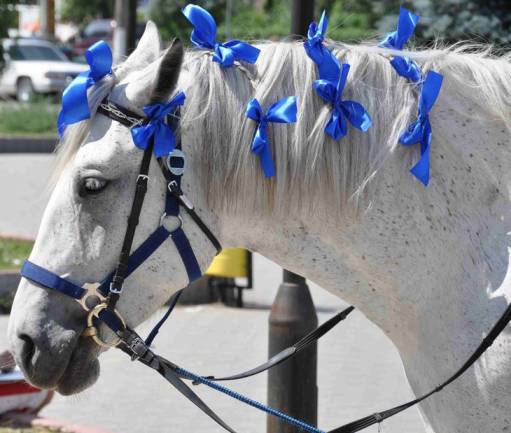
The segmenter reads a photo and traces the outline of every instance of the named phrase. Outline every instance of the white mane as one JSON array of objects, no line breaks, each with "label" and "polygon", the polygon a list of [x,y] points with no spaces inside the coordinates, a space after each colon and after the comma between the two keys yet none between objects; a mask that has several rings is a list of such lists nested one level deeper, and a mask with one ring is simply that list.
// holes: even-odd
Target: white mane
[{"label": "white mane", "polygon": [[[331,217],[345,216],[366,207],[365,197],[370,196],[373,176],[388,156],[398,145],[399,136],[416,116],[418,94],[413,85],[397,75],[389,63],[391,56],[398,53],[368,45],[349,46],[329,41],[340,61],[352,65],[343,97],[362,103],[373,118],[373,126],[365,134],[351,127],[348,136],[337,142],[322,132],[332,109],[317,96],[312,85],[317,76],[316,66],[306,55],[301,42],[264,43],[260,45],[262,51],[255,67],[235,67],[223,69],[202,51],[192,50],[187,51],[179,85],[188,94],[181,123],[185,140],[183,144],[185,152],[193,152],[195,161],[201,161],[200,166],[192,167],[202,181],[210,206],[236,212],[292,212],[298,208],[308,208],[312,214],[320,203],[331,203]],[[405,53],[417,61],[424,72],[434,70],[444,75],[444,84],[437,105],[449,106],[451,100],[461,95],[472,103],[474,110],[463,114],[472,118],[476,112],[482,117],[498,120],[510,131],[511,67],[509,56],[493,57],[488,48],[462,45],[445,48]],[[280,98],[296,94],[298,103],[298,123],[289,125],[279,124],[268,127],[277,176],[271,180],[264,178],[258,157],[250,149],[256,123],[245,117],[245,109],[249,100],[255,96],[266,109]],[[70,127],[59,153],[62,168],[73,156],[87,134],[87,122]],[[90,99],[92,113],[111,86],[112,82],[106,82],[91,91]],[[417,145],[403,163],[403,175],[408,175],[408,169],[418,157]]]}]

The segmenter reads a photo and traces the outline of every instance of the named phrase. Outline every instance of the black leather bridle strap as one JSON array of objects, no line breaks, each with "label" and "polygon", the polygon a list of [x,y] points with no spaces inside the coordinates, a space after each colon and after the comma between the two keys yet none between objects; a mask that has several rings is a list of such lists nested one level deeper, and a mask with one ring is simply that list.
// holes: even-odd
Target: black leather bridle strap
[{"label": "black leather bridle strap", "polygon": [[511,303],[504,313],[475,351],[459,370],[447,380],[428,393],[418,398],[396,407],[370,415],[330,431],[327,433],[351,433],[359,431],[378,423],[399,413],[421,402],[450,384],[457,379],[471,367],[484,353],[494,342],[495,340],[511,321]]},{"label": "black leather bridle strap", "polygon": [[191,202],[186,199],[179,185],[175,180],[171,180],[168,184],[168,188],[170,193],[182,206],[195,223],[209,240],[215,248],[217,256],[221,252],[222,248],[221,244],[216,237],[209,228],[198,215],[195,210]]},{"label": "black leather bridle strap", "polygon": [[148,119],[124,107],[118,105],[112,101],[110,101],[107,96],[101,103],[98,107],[96,112],[108,117],[113,120],[118,122],[130,128],[142,124]]},{"label": "black leather bridle strap", "polygon": [[178,391],[224,429],[232,433],[237,433],[233,429],[222,420],[194,391],[187,385],[183,381],[180,376],[176,371],[178,367],[174,364],[166,359],[152,352],[137,333],[130,329],[126,329],[115,333],[121,338],[122,342],[119,348],[130,356],[132,360],[137,360],[156,371],[162,376]]},{"label": "black leather bridle strap", "polygon": [[293,345],[283,350],[269,359],[264,363],[256,367],[241,373],[229,376],[222,377],[206,376],[207,379],[211,381],[226,381],[242,379],[261,373],[272,368],[293,357],[304,350],[312,344],[318,341],[323,336],[339,323],[345,319],[354,309],[354,307],[350,306],[334,316],[317,328],[306,335]]},{"label": "black leather bridle strap", "polygon": [[149,178],[148,174],[153,150],[154,142],[152,137],[150,143],[144,151],[138,177],[137,177],[135,194],[130,213],[121,251],[116,269],[112,281],[107,299],[107,303],[108,309],[112,311],[115,307],[121,293],[128,269],[128,264],[135,233],[139,220],[146,193]]}]

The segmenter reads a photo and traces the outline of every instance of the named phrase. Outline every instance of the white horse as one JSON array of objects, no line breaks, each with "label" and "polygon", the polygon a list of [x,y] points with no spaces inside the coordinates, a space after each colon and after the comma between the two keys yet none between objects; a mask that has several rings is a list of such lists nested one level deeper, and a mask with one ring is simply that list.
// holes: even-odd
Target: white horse
[{"label": "white horse", "polygon": [[[181,70],[160,70],[162,57],[156,26],[150,23],[135,52],[108,77],[88,92],[92,113],[104,96],[137,112],[148,103],[158,72],[172,84],[179,74],[177,88],[188,94],[181,118],[183,148],[189,161],[182,185],[201,216],[225,246],[247,247],[310,279],[356,306],[386,333],[398,349],[414,392],[420,396],[453,374],[471,354],[511,301],[509,262],[511,155],[511,65],[508,58],[496,58],[474,47],[431,50],[409,53],[425,71],[433,69],[444,75],[444,85],[431,117],[433,132],[430,185],[425,189],[408,171],[420,152],[398,144],[398,137],[416,116],[417,95],[413,87],[395,73],[388,61],[393,52],[371,46],[350,46],[329,42],[339,59],[352,65],[345,96],[362,103],[373,117],[373,126],[366,134],[353,129],[338,143],[322,132],[331,112],[311,87],[318,70],[298,42],[265,43],[256,65],[221,69],[206,51],[188,50]],[[60,171],[30,260],[79,284],[99,281],[114,269],[123,238],[142,152],[133,145],[129,129],[99,114],[68,129],[60,149]],[[84,311],[71,299],[22,279],[13,307],[8,334],[18,362],[31,383],[70,395],[92,385],[99,375],[99,348],[88,338],[80,337],[84,328]],[[480,360],[462,378],[421,404],[421,410],[432,430],[438,433],[493,433],[511,431],[511,331],[508,327]],[[132,327],[151,316],[171,295],[187,284],[186,273],[171,241],[166,243],[128,280],[118,308]],[[268,126],[278,175],[270,181],[263,176],[258,157],[249,152],[255,124],[243,115],[247,102],[255,96],[265,107],[287,95],[297,95],[299,116],[297,124]],[[157,164],[152,161],[150,186],[135,239],[135,247],[158,226],[163,207],[166,184]],[[204,271],[216,251],[186,214],[183,226]]]}]

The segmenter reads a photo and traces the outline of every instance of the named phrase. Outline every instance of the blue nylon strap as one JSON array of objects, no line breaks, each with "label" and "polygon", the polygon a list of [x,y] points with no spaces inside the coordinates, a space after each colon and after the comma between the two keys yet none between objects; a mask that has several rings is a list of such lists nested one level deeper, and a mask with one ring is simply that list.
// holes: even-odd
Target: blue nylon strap
[{"label": "blue nylon strap", "polygon": [[[167,240],[170,234],[163,226],[160,226],[131,254],[128,263],[128,269],[126,274],[126,278],[128,277],[146,260],[158,249],[165,240]],[[109,293],[109,287],[114,274],[112,272],[108,277],[103,280],[97,290],[105,296]]]},{"label": "blue nylon strap", "polygon": [[[166,196],[165,209],[165,214],[169,216],[178,216],[179,214],[179,204],[177,200],[169,193],[168,192]],[[180,178],[176,176],[176,181],[180,187]]]},{"label": "blue nylon strap", "polygon": [[27,260],[24,264],[20,272],[22,276],[42,286],[56,290],[66,295],[78,300],[82,298],[87,293],[85,289],[51,272]]},{"label": "blue nylon strap", "polygon": [[103,309],[98,313],[98,317],[93,317],[93,323],[95,327],[99,327],[101,322],[106,324],[110,330],[116,333],[125,329],[123,324],[117,315],[113,312],[107,309]]},{"label": "blue nylon strap", "polygon": [[171,233],[171,237],[179,253],[186,270],[188,277],[190,283],[200,278],[202,275],[200,268],[192,248],[184,232],[180,226],[178,229]]},{"label": "blue nylon strap", "polygon": [[184,289],[181,289],[172,296],[169,303],[169,306],[163,317],[159,321],[153,328],[145,340],[146,347],[150,347],[153,341],[159,332],[160,329],[169,317],[171,313],[175,307]]}]

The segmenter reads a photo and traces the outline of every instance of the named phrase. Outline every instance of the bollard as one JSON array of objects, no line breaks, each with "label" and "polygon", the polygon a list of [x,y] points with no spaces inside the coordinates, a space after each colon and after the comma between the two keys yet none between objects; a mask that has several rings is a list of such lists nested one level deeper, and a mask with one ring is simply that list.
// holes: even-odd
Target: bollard
[{"label": "bollard", "polygon": [[[268,375],[268,405],[283,412],[313,425],[317,425],[317,343],[307,349],[293,358],[269,370]],[[314,305],[308,288],[303,278],[284,269],[284,281],[279,287],[269,318],[269,357],[294,344],[303,336],[317,327],[318,321]],[[267,433],[296,433],[296,428],[281,422],[275,417],[267,416]]]},{"label": "bollard", "polygon": [[[269,370],[268,375],[268,402],[269,406],[313,425],[317,425],[317,346],[315,342],[311,347],[289,360]],[[284,281],[279,287],[272,309],[269,320],[269,357],[296,343],[303,336],[317,327],[318,321],[314,305],[305,279],[291,272],[284,270],[283,277]],[[313,20],[314,10],[314,0],[291,0],[291,34],[295,37],[306,36],[309,23]],[[275,417],[267,416],[267,433],[295,433],[297,429],[279,421]]]}]

